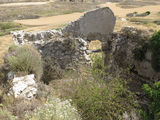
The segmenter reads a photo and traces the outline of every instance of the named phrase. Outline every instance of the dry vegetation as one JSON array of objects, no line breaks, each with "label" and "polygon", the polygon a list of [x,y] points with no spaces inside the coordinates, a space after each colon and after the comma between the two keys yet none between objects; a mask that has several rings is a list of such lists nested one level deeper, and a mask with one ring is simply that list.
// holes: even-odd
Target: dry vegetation
[{"label": "dry vegetation", "polygon": [[[135,101],[135,96],[129,91],[127,86],[126,81],[121,75],[117,75],[111,82],[107,82],[108,73],[105,72],[105,68],[103,64],[102,54],[95,55],[91,55],[94,62],[93,64],[93,68],[89,68],[85,66],[81,66],[78,70],[71,71],[63,73],[56,65],[56,63],[49,63],[52,61],[46,60],[48,64],[44,66],[45,70],[43,71],[45,76],[42,77],[43,81],[44,82],[50,85],[50,87],[54,89],[54,94],[55,94],[62,99],[61,103],[67,99],[72,99],[71,103],[77,107],[78,111],[81,115],[84,120],[96,120],[117,119],[119,114],[123,114],[124,110],[125,111],[129,112],[138,106]],[[79,18],[83,13],[77,14],[69,14],[74,12],[83,12],[95,8],[97,5],[97,3],[74,3],[56,2],[43,5],[36,6],[6,7],[0,7],[0,21],[12,21],[18,19],[29,19],[24,21],[15,21],[18,22],[34,24],[37,23],[38,25],[33,25],[27,26],[27,30],[42,30],[46,29],[55,28],[62,26],[67,23],[61,23],[66,22]],[[0,119],[12,120],[16,120],[15,116],[19,116],[19,120],[23,120],[27,113],[27,120],[38,120],[42,119],[47,120],[51,120],[55,115],[55,110],[56,108],[49,106],[45,108],[39,109],[35,112],[34,110],[38,107],[48,103],[55,106],[57,105],[56,99],[51,99],[51,101],[46,100],[51,91],[43,84],[39,82],[39,92],[35,99],[29,102],[28,101],[16,99],[11,96],[7,97],[6,93],[3,92],[4,88],[0,88],[0,101],[3,105],[0,106]],[[117,17],[117,22],[114,30],[119,30],[123,26],[128,25],[137,27],[145,29],[151,29],[155,30],[159,29],[160,11],[158,6],[147,7],[144,11],[143,8],[136,8],[134,7],[140,7],[142,6],[159,4],[160,0],[153,0],[152,2],[148,0],[140,1],[136,1],[131,0],[122,2],[118,5],[114,4],[109,5],[114,12]],[[40,78],[42,73],[42,65],[40,57],[38,62],[36,57],[37,53],[33,48],[27,47],[27,51],[25,50],[21,50],[26,48],[25,47],[15,51],[19,54],[17,56],[13,55],[9,60],[12,70],[18,72],[23,67],[25,72],[32,73],[40,74],[38,78]],[[8,35],[0,37],[0,55],[3,56],[12,42],[11,37]],[[141,13],[145,12],[147,8],[152,13],[146,17],[138,17],[126,18],[127,13],[136,11]],[[89,49],[101,49],[101,45],[100,41],[96,40],[89,45]],[[11,28],[18,28],[11,25],[5,27],[5,24],[4,26],[9,32]],[[25,68],[21,64],[25,62],[28,66]],[[40,24],[54,21],[53,24]],[[4,23],[2,23],[0,27],[0,32],[3,31],[2,27]],[[125,18],[128,20],[126,22],[121,20],[121,18]],[[69,15],[59,16],[54,16],[63,14],[67,14]],[[26,61],[26,57],[31,59],[28,61]],[[34,69],[30,72],[28,68]],[[36,19],[35,18],[44,17],[41,19]],[[68,113],[71,109],[66,109]],[[119,6],[123,7],[124,9],[117,7]],[[64,21],[59,22],[62,18]],[[126,8],[135,8],[133,9],[128,9]],[[101,6],[107,6],[104,4]],[[55,17],[47,17],[49,16],[53,16]],[[54,98],[55,96],[49,96]],[[36,64],[37,68],[34,67]],[[47,111],[49,108],[50,112]],[[30,19],[35,19],[33,21]],[[56,119],[60,120],[58,117]],[[71,120],[70,118],[67,120]],[[109,0],[114,1],[116,0]],[[33,114],[31,113],[36,112]]]},{"label": "dry vegetation", "polygon": [[75,12],[83,12],[92,9],[96,7],[96,4],[94,3],[79,3],[61,2],[57,2],[59,1],[43,5],[31,6],[16,6],[4,7],[0,7],[0,21],[8,21],[24,19],[35,19],[41,17],[51,16],[63,14],[69,14]]}]

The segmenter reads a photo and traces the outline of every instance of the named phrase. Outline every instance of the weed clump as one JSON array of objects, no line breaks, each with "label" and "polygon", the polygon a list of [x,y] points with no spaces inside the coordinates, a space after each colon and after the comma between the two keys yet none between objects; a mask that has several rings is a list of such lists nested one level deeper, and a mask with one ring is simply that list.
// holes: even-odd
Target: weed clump
[{"label": "weed clump", "polygon": [[36,50],[32,47],[28,45],[25,45],[23,46],[14,47],[11,52],[9,51],[10,54],[7,58],[7,60],[10,66],[11,71],[15,72],[16,73],[20,72],[24,72],[28,74],[35,74],[38,81],[41,77],[43,72],[43,67],[41,57],[37,50]]},{"label": "weed clump", "polygon": [[49,84],[49,82],[53,80],[62,78],[64,75],[64,73],[60,66],[56,61],[57,60],[54,61],[50,59],[52,58],[46,58],[44,59],[44,63],[43,67],[44,65],[42,81],[47,84]]},{"label": "weed clump", "polygon": [[105,77],[107,74],[106,70],[107,68],[104,64],[104,62],[101,56],[99,55],[95,55],[93,56],[92,57],[93,64],[92,67],[92,71],[91,69],[92,75],[96,78],[97,76],[98,80],[100,77],[101,79],[105,78]]},{"label": "weed clump", "polygon": [[126,87],[126,81],[119,78],[114,78],[110,81],[107,80],[107,77],[102,77],[102,72],[104,76],[107,76],[104,70],[104,68],[102,58],[97,56],[97,57],[93,63],[93,68],[91,69],[86,68],[86,72],[84,67],[84,70],[83,68],[84,73],[78,75],[80,76],[69,82],[69,81],[61,83],[64,84],[62,85],[58,85],[61,84],[55,85],[59,87],[58,90],[62,90],[61,97],[63,97],[66,99],[72,99],[72,104],[76,105],[79,112],[80,113],[83,120],[119,120],[123,117],[122,116],[125,111],[129,112],[134,109],[134,107],[136,104],[134,100],[133,95]]},{"label": "weed clump", "polygon": [[157,82],[155,83],[151,86],[147,85],[149,84],[144,84],[143,87],[143,89],[145,93],[151,102],[151,103],[146,111],[146,108],[143,112],[141,109],[140,113],[143,119],[146,120],[159,120],[160,118],[160,104],[159,100],[160,96],[160,82]]}]

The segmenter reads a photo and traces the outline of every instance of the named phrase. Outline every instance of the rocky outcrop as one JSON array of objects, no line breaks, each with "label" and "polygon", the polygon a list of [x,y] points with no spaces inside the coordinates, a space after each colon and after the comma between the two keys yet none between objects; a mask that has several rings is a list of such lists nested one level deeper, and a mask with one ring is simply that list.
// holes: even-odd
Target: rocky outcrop
[{"label": "rocky outcrop", "polygon": [[113,73],[121,68],[130,69],[130,71],[147,80],[158,80],[160,77],[160,73],[156,72],[152,67],[151,62],[151,57],[152,53],[150,48],[149,45],[149,40],[153,34],[148,31],[141,30],[131,27],[123,27],[121,31],[114,33],[113,33],[111,41],[109,46],[106,47],[110,48],[105,51],[106,56],[105,60],[105,64],[109,66],[108,72]]},{"label": "rocky outcrop", "polygon": [[13,92],[13,94],[15,97],[16,98],[21,98],[30,99],[34,97],[36,95],[37,91],[37,83],[36,85],[34,74],[30,74],[32,75],[29,75],[21,77],[14,77],[13,81],[12,79],[13,86],[10,91],[10,93]]}]

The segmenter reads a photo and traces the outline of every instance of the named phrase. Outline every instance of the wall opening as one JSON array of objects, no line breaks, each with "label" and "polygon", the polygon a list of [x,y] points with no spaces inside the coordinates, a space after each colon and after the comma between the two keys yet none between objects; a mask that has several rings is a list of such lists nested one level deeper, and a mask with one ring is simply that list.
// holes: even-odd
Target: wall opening
[{"label": "wall opening", "polygon": [[92,40],[89,44],[89,45],[88,49],[90,53],[90,57],[94,56],[95,55],[101,56],[102,58],[102,52],[103,54],[102,49],[102,42],[99,40]]}]

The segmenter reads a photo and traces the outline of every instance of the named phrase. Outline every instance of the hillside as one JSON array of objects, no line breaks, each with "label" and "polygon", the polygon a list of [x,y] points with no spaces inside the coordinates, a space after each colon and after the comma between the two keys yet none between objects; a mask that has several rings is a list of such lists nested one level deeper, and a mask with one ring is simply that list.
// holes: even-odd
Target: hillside
[{"label": "hillside", "polygon": [[6,2],[0,5],[0,56],[1,63],[0,70],[0,120],[160,120],[159,111],[160,85],[159,81],[160,77],[160,54],[159,50],[160,42],[160,0],[117,0],[83,1],[10,1],[11,3]]}]

